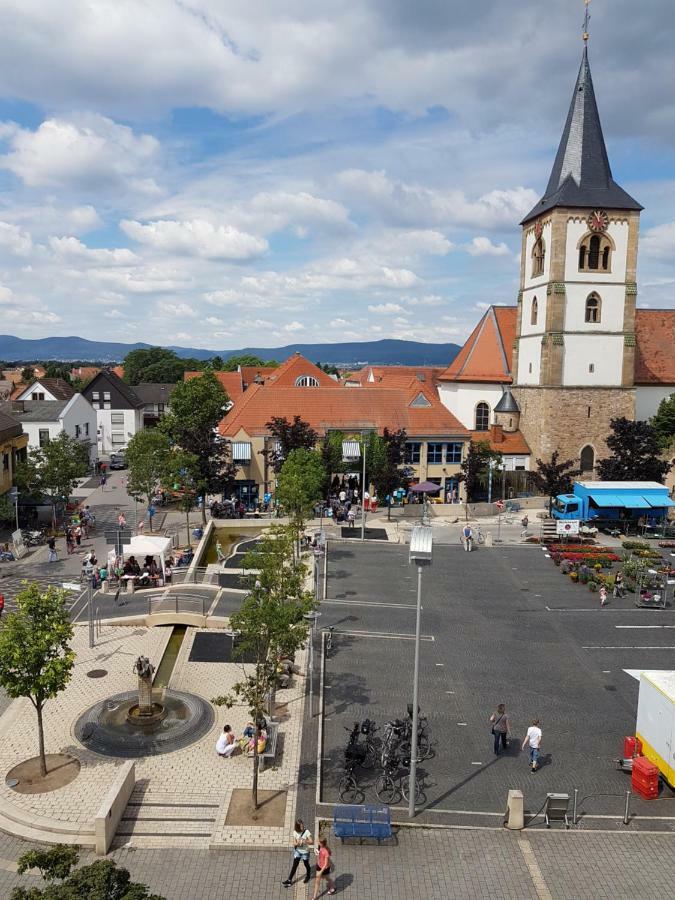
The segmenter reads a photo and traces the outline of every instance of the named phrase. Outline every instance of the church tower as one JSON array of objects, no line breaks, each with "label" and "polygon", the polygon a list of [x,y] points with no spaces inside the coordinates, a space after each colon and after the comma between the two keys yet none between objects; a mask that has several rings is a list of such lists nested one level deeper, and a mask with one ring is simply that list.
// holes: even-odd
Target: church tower
[{"label": "church tower", "polygon": [[585,34],[583,56],[562,138],[544,196],[522,222],[522,243],[516,338],[512,363],[513,391],[521,411],[520,426],[536,458],[547,460],[556,449],[563,459],[575,459],[588,479],[597,460],[607,455],[605,440],[612,417],[634,418],[635,404],[634,380],[636,279],[639,218],[642,207],[614,181],[607,154],[591,77]]}]

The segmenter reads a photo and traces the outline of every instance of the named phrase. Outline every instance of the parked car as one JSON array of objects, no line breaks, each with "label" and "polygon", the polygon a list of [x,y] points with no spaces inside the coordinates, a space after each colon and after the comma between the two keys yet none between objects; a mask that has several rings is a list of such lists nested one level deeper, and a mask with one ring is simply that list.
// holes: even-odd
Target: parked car
[{"label": "parked car", "polygon": [[123,452],[117,452],[111,454],[110,458],[109,467],[110,470],[117,470],[126,468],[126,461],[125,456]]}]

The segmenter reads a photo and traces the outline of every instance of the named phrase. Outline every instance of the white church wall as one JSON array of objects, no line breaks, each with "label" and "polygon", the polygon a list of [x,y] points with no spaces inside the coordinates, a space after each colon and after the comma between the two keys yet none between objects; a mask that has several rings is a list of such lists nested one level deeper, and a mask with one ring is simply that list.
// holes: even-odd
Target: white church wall
[{"label": "white church wall", "polygon": [[[564,326],[566,331],[581,331],[591,333],[610,331],[623,332],[625,297],[626,292],[625,284],[615,284],[593,285],[573,283],[566,285],[565,319]],[[593,290],[601,298],[601,312],[600,323],[589,323],[585,322],[586,301],[589,295]]]},{"label": "white church wall", "polygon": [[540,376],[541,350],[541,337],[538,335],[521,337],[518,346],[518,369],[517,384],[526,385],[539,384]]},{"label": "white church wall", "polygon": [[441,382],[438,389],[440,400],[449,411],[454,414],[464,427],[471,430],[475,430],[475,410],[478,403],[483,402],[487,403],[490,409],[490,422],[493,422],[493,409],[502,397],[502,389],[499,384],[491,383]]},{"label": "white church wall", "polygon": [[545,246],[545,250],[544,269],[542,274],[533,278],[532,275],[532,252],[536,239],[533,228],[526,236],[525,249],[525,274],[524,287],[539,287],[546,284],[549,279],[551,252],[551,238],[552,228],[550,220],[543,225],[542,232],[542,236]]},{"label": "white church wall", "polygon": [[567,334],[565,338],[563,372],[563,385],[568,386],[620,386],[622,378],[623,335],[604,335],[601,340],[594,335]]},{"label": "white church wall", "polygon": [[596,270],[584,272],[580,272],[578,266],[578,245],[582,237],[589,232],[587,219],[580,216],[575,216],[568,221],[566,240],[565,280],[601,284],[614,281],[621,281],[625,280],[628,240],[628,221],[611,219],[607,231],[616,247],[611,256],[611,271]]},{"label": "white church wall", "polygon": [[[546,285],[542,285],[538,288],[530,288],[523,291],[522,301],[522,310],[521,333],[525,335],[537,334],[542,335],[545,330],[547,301]],[[535,324],[532,324],[532,304],[535,296],[537,300],[537,319]]]}]

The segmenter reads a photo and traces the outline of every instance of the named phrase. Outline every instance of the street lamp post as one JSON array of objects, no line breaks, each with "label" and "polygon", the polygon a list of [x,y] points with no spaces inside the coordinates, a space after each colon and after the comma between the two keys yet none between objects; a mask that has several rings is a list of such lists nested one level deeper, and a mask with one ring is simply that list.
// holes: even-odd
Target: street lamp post
[{"label": "street lamp post", "polygon": [[310,681],[310,718],[312,718],[314,714],[313,709],[313,698],[314,694],[313,687],[313,672],[314,668],[313,659],[313,650],[315,630],[315,625],[321,613],[314,611],[302,615],[310,624],[309,657],[308,667],[309,665]]},{"label": "street lamp post", "polygon": [[413,705],[409,791],[409,806],[408,813],[410,819],[415,817],[415,811],[419,720],[419,676],[421,621],[422,570],[425,565],[430,565],[432,561],[432,528],[426,525],[417,525],[412,529],[409,551],[409,560],[417,565],[417,593],[414,668],[413,685]]}]

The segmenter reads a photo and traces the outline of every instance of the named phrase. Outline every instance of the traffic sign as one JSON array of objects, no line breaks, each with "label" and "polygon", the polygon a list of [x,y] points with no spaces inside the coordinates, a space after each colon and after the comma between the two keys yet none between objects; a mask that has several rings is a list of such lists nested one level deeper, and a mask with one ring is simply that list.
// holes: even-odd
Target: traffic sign
[{"label": "traffic sign", "polygon": [[495,504],[495,505],[500,512],[504,509],[505,505],[503,501],[501,500],[497,500]]}]

